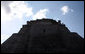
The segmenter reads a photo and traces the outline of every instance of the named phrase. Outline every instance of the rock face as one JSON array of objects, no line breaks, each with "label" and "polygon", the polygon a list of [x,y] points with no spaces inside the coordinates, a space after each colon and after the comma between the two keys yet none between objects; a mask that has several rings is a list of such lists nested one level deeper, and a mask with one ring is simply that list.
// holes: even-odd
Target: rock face
[{"label": "rock face", "polygon": [[23,25],[23,26],[19,32],[17,33],[15,33],[1,45],[1,52],[4,53],[83,53],[84,51],[84,39],[80,37],[77,33],[73,32],[70,32],[67,27],[63,24],[62,25],[60,21],[56,22],[55,20],[49,19],[40,19],[42,20],[28,21],[27,20],[27,25]]}]

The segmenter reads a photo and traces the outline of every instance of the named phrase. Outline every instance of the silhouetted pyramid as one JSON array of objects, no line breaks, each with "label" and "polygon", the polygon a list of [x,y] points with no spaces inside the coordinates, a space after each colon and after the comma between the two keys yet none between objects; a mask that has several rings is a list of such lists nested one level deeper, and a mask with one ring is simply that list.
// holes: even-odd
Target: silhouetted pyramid
[{"label": "silhouetted pyramid", "polygon": [[40,19],[32,21],[27,21],[27,25],[23,25],[23,26],[19,32],[17,33],[15,33],[1,45],[1,52],[4,53],[83,53],[84,51],[84,39],[80,37],[77,33],[73,32],[70,32],[67,27],[63,24],[61,24],[61,21],[56,22],[55,20],[49,19],[43,19],[39,20]]}]

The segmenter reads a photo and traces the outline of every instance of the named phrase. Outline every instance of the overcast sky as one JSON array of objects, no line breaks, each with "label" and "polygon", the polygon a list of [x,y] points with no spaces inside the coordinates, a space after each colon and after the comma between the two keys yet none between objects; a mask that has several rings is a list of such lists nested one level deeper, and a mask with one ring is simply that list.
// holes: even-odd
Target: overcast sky
[{"label": "overcast sky", "polygon": [[57,21],[57,20],[61,20],[61,22],[65,24],[71,32],[77,32],[80,36],[84,38],[84,1],[1,1],[1,43],[2,43],[9,37],[14,33],[18,33],[18,32],[20,29],[21,27],[22,29],[22,25],[26,24],[27,21],[39,19],[46,18],[53,19]]}]

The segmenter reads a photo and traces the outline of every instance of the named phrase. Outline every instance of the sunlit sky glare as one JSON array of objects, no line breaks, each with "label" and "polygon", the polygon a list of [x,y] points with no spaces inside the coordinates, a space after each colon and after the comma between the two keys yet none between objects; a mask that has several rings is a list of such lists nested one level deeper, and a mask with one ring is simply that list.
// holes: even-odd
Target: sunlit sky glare
[{"label": "sunlit sky glare", "polygon": [[22,28],[22,25],[26,24],[27,21],[39,19],[45,18],[52,19],[58,21],[56,20],[61,20],[61,23],[64,23],[68,29],[72,32],[77,32],[80,36],[84,38],[84,1],[1,1],[1,43],[2,43],[9,37],[14,33],[19,33],[17,32],[21,29],[19,28]]}]

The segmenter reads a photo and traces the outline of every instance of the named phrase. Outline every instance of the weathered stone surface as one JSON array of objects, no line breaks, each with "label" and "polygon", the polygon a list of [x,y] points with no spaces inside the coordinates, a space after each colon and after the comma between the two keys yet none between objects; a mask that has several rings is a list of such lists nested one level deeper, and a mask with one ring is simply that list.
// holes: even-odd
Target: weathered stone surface
[{"label": "weathered stone surface", "polygon": [[1,45],[1,52],[4,53],[83,53],[84,51],[84,39],[80,37],[77,33],[73,32],[70,32],[68,28],[63,24],[61,24],[61,21],[56,22],[55,20],[49,19],[41,19],[43,20],[28,21],[27,20],[27,25],[23,25],[23,26],[19,32],[14,34]]}]

